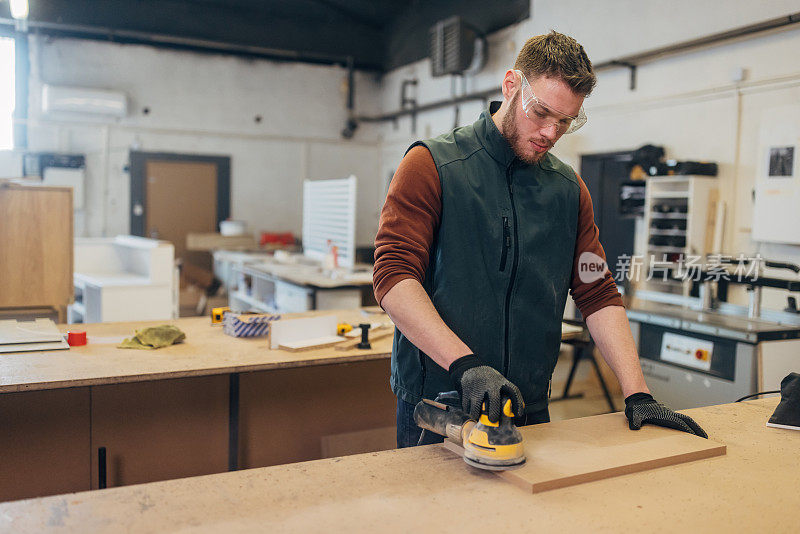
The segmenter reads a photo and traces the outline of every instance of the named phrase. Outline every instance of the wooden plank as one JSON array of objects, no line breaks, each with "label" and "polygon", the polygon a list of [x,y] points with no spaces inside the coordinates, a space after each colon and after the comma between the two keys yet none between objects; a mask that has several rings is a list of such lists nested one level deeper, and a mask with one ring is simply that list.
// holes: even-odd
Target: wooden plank
[{"label": "wooden plank", "polygon": [[296,352],[307,350],[325,348],[344,342],[345,338],[333,335],[291,342],[281,343],[278,349]]},{"label": "wooden plank", "polygon": [[[536,493],[667,466],[726,454],[727,446],[686,433],[646,424],[640,431],[629,431],[625,417],[621,412],[598,416],[567,420],[519,428],[525,443],[526,464],[521,468],[496,473],[501,477],[529,492]],[[463,448],[447,440],[444,447],[463,456]]]},{"label": "wooden plank", "polygon": [[71,301],[73,294],[73,225],[72,192],[70,188],[31,187],[11,185],[0,187],[0,212],[3,218],[0,229],[0,307],[26,307],[65,306]]},{"label": "wooden plank", "polygon": [[219,249],[230,250],[258,250],[258,245],[253,235],[224,236],[219,233],[201,233],[189,232],[186,237],[186,249],[190,251],[204,251],[208,252]]}]

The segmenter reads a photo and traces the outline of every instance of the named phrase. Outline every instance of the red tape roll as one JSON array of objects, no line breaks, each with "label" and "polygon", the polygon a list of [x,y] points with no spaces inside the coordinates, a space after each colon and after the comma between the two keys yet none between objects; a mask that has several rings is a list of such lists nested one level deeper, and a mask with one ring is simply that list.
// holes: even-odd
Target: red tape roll
[{"label": "red tape roll", "polygon": [[81,346],[87,344],[87,335],[85,331],[78,331],[74,332],[70,330],[67,334],[67,341],[70,346]]}]

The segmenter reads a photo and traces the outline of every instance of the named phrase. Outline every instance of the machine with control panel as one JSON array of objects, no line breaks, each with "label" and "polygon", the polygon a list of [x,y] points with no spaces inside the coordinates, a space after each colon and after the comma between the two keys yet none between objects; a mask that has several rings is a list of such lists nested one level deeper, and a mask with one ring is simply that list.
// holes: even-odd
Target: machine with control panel
[{"label": "machine with control panel", "polygon": [[[646,381],[654,396],[674,409],[683,409],[731,402],[759,391],[779,389],[781,379],[790,372],[800,372],[800,314],[792,304],[783,311],[761,310],[761,287],[784,289],[790,293],[800,291],[800,280],[760,277],[758,266],[754,274],[747,277],[730,278],[730,282],[745,284],[750,294],[750,303],[748,307],[717,301],[706,273],[699,273],[703,281],[697,297],[642,291],[636,293],[637,304],[627,311]],[[765,266],[791,270],[797,275],[800,267],[787,263],[764,261]]]}]

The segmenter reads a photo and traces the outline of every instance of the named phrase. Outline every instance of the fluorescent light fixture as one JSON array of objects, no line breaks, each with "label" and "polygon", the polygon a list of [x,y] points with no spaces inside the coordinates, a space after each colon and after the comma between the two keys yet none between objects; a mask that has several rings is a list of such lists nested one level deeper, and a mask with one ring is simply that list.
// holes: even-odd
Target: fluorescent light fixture
[{"label": "fluorescent light fixture", "polygon": [[29,12],[29,7],[28,0],[9,0],[11,14],[14,19],[27,19]]}]

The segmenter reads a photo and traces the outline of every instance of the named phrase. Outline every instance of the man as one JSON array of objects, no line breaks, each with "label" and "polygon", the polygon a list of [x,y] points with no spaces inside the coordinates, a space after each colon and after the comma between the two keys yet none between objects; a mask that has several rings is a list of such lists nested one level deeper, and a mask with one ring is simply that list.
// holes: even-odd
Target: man
[{"label": "man", "polygon": [[582,281],[578,273],[579,258],[588,252],[604,259],[587,187],[574,170],[548,153],[561,135],[577,130],[586,120],[581,104],[597,82],[583,47],[570,37],[553,32],[530,39],[520,51],[513,69],[506,72],[502,82],[503,103],[493,102],[474,124],[413,145],[400,163],[389,189],[376,240],[374,281],[376,297],[398,328],[393,345],[391,387],[398,398],[397,423],[399,448],[441,440],[428,434],[420,441],[421,430],[413,421],[413,407],[422,398],[435,398],[439,392],[458,389],[464,410],[476,418],[485,402],[490,420],[499,419],[503,399],[511,398],[518,425],[548,422],[549,384],[559,351],[562,316],[569,290],[582,314],[593,339],[621,383],[631,430],[639,428],[644,421],[706,436],[694,421],[657,403],[648,393],[622,302],[610,271],[598,279]]}]

